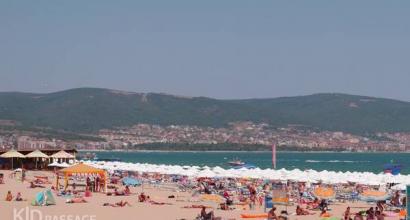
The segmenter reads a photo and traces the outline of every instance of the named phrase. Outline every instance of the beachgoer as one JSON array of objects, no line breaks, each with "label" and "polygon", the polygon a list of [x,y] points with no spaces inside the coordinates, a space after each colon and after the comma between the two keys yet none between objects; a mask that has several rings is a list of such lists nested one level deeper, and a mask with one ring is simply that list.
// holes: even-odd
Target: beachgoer
[{"label": "beachgoer", "polygon": [[359,213],[356,213],[354,217],[354,220],[363,220],[363,216]]},{"label": "beachgoer", "polygon": [[306,210],[302,209],[299,205],[297,205],[296,210],[296,215],[309,215],[310,213]]},{"label": "beachgoer", "polygon": [[125,186],[125,190],[124,191],[125,195],[130,195],[131,193],[129,186]]},{"label": "beachgoer", "polygon": [[138,197],[139,202],[145,202],[147,199],[146,195],[145,195],[143,191]]},{"label": "beachgoer", "polygon": [[206,212],[206,208],[204,207],[202,207],[200,215],[203,220],[213,220],[214,218],[214,213],[215,212],[211,211],[208,213]]},{"label": "beachgoer", "polygon": [[32,181],[30,182],[30,186],[28,187],[33,188],[46,188],[44,186],[36,184]]},{"label": "beachgoer", "polygon": [[320,206],[318,206],[321,211],[326,210],[328,209],[328,205],[325,199],[322,199],[319,205]]},{"label": "beachgoer", "polygon": [[384,220],[384,216],[380,211],[376,211],[375,214],[376,220]]},{"label": "beachgoer", "polygon": [[286,210],[282,210],[280,215],[278,216],[278,220],[287,220],[288,218],[288,214]]},{"label": "beachgoer", "polygon": [[345,211],[343,216],[343,220],[351,220],[350,214],[351,215],[350,211],[350,207],[347,207]]},{"label": "beachgoer", "polygon": [[382,201],[378,201],[377,203],[377,207],[380,212],[383,213],[384,209],[385,209]]},{"label": "beachgoer", "polygon": [[7,196],[6,194],[6,199],[4,200],[8,201],[12,201],[13,197],[11,191],[8,191]]},{"label": "beachgoer", "polygon": [[375,214],[374,209],[375,208],[371,207],[366,211],[366,220],[375,220]]},{"label": "beachgoer", "polygon": [[87,201],[82,197],[78,197],[76,198],[69,199],[65,202],[68,203],[87,203]]},{"label": "beachgoer", "polygon": [[20,192],[18,192],[16,196],[15,201],[23,201],[23,200],[22,196]]},{"label": "beachgoer", "polygon": [[391,204],[397,207],[400,206],[400,196],[399,191],[396,191],[394,195],[391,200]]},{"label": "beachgoer", "polygon": [[124,207],[125,205],[132,206],[126,201],[121,200],[121,201],[114,204],[108,203],[104,203],[103,206],[119,207]]},{"label": "beachgoer", "polygon": [[118,190],[116,187],[114,190],[114,195],[117,196],[124,196],[125,194],[125,192],[123,191],[118,191]]},{"label": "beachgoer", "polygon": [[276,215],[275,210],[276,212],[276,207],[273,207],[269,210],[267,219],[270,220],[278,220],[278,217]]}]

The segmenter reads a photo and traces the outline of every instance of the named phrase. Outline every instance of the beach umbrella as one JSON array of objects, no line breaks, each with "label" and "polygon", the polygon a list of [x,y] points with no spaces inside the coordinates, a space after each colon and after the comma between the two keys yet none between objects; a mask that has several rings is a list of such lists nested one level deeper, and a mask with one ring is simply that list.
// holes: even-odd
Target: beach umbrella
[{"label": "beach umbrella", "polygon": [[363,201],[369,202],[373,202],[382,201],[389,199],[391,196],[386,192],[371,190],[366,190],[359,194],[359,199]]},{"label": "beach umbrella", "polygon": [[25,156],[17,151],[15,150],[10,150],[0,155],[0,157],[5,158],[11,158],[12,166],[12,170],[14,166],[13,165],[13,158],[25,158]]},{"label": "beach umbrella", "polygon": [[55,161],[47,166],[51,167],[58,167],[60,164],[58,162]]},{"label": "beach umbrella", "polygon": [[30,153],[25,156],[27,158],[36,158],[36,169],[37,167],[37,162],[39,158],[49,158],[49,156],[38,150],[36,150]]},{"label": "beach umbrella", "polygon": [[392,190],[400,190],[401,191],[406,190],[406,184],[400,183],[402,184],[398,184],[391,187]]},{"label": "beach umbrella", "polygon": [[59,163],[59,167],[64,168],[70,167],[70,165],[68,163],[64,162],[60,164]]},{"label": "beach umbrella", "polygon": [[76,157],[72,155],[63,150],[60,151],[50,156],[50,158],[59,159],[73,159]]},{"label": "beach umbrella", "polygon": [[319,187],[315,189],[314,188],[313,195],[316,197],[322,199],[331,199],[335,198],[336,193],[335,192],[332,188]]}]

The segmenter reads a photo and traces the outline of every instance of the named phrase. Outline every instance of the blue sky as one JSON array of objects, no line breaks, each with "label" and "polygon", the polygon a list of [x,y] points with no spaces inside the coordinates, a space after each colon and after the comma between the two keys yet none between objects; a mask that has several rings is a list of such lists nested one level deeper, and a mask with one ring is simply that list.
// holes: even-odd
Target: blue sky
[{"label": "blue sky", "polygon": [[229,98],[273,97],[301,95],[323,92],[337,92],[393,98],[410,101],[410,1],[404,1],[179,1],[0,1],[0,91],[48,92],[78,87],[101,87],[141,92],[162,92],[180,95]]}]

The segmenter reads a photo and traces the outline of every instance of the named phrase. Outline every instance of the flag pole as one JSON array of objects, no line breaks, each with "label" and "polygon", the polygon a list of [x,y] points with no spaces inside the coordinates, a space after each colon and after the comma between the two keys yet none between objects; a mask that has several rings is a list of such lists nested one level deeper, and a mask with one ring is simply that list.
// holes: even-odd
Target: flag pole
[{"label": "flag pole", "polygon": [[272,145],[272,161],[273,169],[276,169],[276,145],[274,142]]}]

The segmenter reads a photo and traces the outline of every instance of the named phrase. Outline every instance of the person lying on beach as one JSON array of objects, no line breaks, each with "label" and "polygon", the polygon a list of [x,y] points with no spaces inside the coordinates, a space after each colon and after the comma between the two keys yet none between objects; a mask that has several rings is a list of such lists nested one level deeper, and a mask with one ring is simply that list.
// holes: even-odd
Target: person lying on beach
[{"label": "person lying on beach", "polygon": [[75,198],[67,199],[66,203],[87,203],[87,201],[82,197],[77,197]]},{"label": "person lying on beach", "polygon": [[298,205],[296,208],[296,215],[310,215],[313,213],[308,212],[308,211],[303,209]]},{"label": "person lying on beach", "polygon": [[131,207],[131,205],[126,201],[121,200],[121,201],[114,204],[108,203],[104,203],[103,206],[119,207],[123,207],[127,205],[127,206]]},{"label": "person lying on beach", "polygon": [[157,205],[174,205],[171,203],[160,202],[152,201],[153,200],[149,201],[150,204]]},{"label": "person lying on beach", "polygon": [[212,208],[210,206],[198,205],[192,205],[188,206],[185,206],[181,208],[202,208],[200,209],[205,208]]},{"label": "person lying on beach", "polygon": [[5,201],[12,201],[13,199],[13,197],[11,191],[8,191],[8,193],[6,195]]},{"label": "person lying on beach", "polygon": [[126,185],[125,190],[118,190],[116,187],[114,190],[114,195],[117,196],[127,196],[131,194],[131,192],[128,186],[127,187]]},{"label": "person lying on beach", "polygon": [[269,210],[267,220],[278,220],[278,218],[275,212],[276,211],[276,207],[273,207]]},{"label": "person lying on beach", "polygon": [[125,196],[126,195],[124,191],[119,191],[116,187],[114,190],[114,195],[117,196]]},{"label": "person lying on beach", "polygon": [[29,188],[45,188],[45,187],[39,184],[37,184],[32,181],[31,183],[30,181],[30,185]]}]

